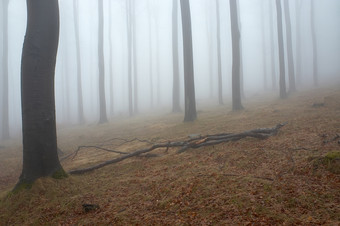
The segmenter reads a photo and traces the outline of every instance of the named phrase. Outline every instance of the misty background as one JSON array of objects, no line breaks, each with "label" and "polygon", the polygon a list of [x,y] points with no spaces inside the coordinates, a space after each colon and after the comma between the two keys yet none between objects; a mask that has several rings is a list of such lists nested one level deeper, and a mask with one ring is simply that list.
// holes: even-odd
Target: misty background
[{"label": "misty background", "polygon": [[[156,111],[171,112],[172,100],[172,0],[139,0],[135,3],[136,33],[136,62],[137,66],[139,113],[143,114]],[[273,93],[278,96],[278,92],[272,89],[272,66],[278,79],[278,56],[275,0],[239,0],[240,22],[245,98],[258,93]],[[128,116],[128,68],[126,0],[104,0],[104,40],[105,62],[105,86],[108,120],[114,120],[118,117]],[[198,110],[207,102],[218,106],[217,85],[216,5],[214,0],[190,0],[192,24],[196,97]],[[73,0],[59,0],[60,12],[60,36],[55,81],[57,125],[76,125],[78,121],[77,103],[78,99],[77,90],[76,46],[74,22]],[[85,122],[89,124],[98,122],[99,108],[98,75],[98,0],[78,0],[79,17],[82,89],[83,95]],[[340,0],[321,0],[315,2],[315,22],[317,34],[319,74],[320,86],[340,81],[340,25]],[[10,132],[13,137],[21,133],[20,70],[22,45],[26,27],[26,0],[10,0],[8,10],[9,62],[9,118]],[[301,21],[301,74],[297,75],[297,90],[313,87],[312,44],[311,35],[310,0],[290,0],[290,10],[294,55],[296,59],[297,31],[297,19]],[[231,104],[231,36],[229,6],[229,1],[220,0],[221,44],[222,60],[223,94],[224,104]],[[181,98],[183,106],[183,60],[181,24],[179,19],[179,44],[181,91]],[[270,38],[273,34],[275,59],[271,58]],[[0,33],[0,52],[3,53],[3,32]],[[0,75],[0,88],[6,87]],[[1,115],[3,111],[2,97],[0,98]],[[112,61],[110,61],[110,43],[112,47]],[[270,32],[271,23],[274,27],[274,33]],[[3,68],[3,60],[0,60],[0,67]],[[1,0],[0,7],[4,7]]]}]

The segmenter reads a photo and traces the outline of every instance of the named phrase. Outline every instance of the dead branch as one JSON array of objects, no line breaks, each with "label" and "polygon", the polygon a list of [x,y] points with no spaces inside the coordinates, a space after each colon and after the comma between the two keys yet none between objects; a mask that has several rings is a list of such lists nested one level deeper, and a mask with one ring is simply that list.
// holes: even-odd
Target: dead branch
[{"label": "dead branch", "polygon": [[[182,148],[176,153],[181,153],[190,148],[198,148],[232,141],[236,141],[247,137],[251,137],[259,139],[265,139],[269,137],[277,134],[280,128],[281,128],[288,123],[279,124],[272,128],[263,128],[251,130],[240,133],[232,134],[226,133],[210,135],[195,137],[184,141],[166,142],[167,143],[154,144],[148,148],[141,149],[131,153],[126,153],[114,151],[117,153],[124,154],[126,155],[119,157],[115,159],[109,160],[99,164],[83,169],[73,170],[68,173],[73,174],[81,174],[95,170],[103,167],[107,165],[116,163],[132,157],[136,156],[161,148],[174,148],[178,147]],[[80,146],[83,147],[89,147],[87,146]]]}]

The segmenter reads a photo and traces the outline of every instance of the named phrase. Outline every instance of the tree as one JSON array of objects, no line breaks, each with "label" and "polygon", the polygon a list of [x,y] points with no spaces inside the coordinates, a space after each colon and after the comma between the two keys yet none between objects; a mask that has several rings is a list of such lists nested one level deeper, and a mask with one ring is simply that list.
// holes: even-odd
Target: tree
[{"label": "tree", "polygon": [[112,33],[112,22],[113,18],[112,11],[112,1],[110,0],[108,8],[109,8],[109,27],[108,31],[109,35],[108,34],[109,44],[109,64],[110,90],[110,114],[113,115],[114,111],[114,89],[113,85],[114,81],[113,72],[113,52]]},{"label": "tree", "polygon": [[270,33],[270,54],[271,66],[272,84],[272,89],[275,90],[276,90],[277,84],[277,80],[275,62],[275,56],[274,33],[274,25],[273,20],[274,22],[273,9],[273,2],[274,1],[270,0],[270,6],[269,13],[270,21],[269,19]]},{"label": "tree", "polygon": [[241,58],[240,49],[240,35],[238,17],[238,12],[237,1],[235,0],[230,0],[230,11],[231,27],[232,49],[232,109],[235,111],[243,109],[243,107],[241,103],[241,89],[240,68],[240,62]]},{"label": "tree", "polygon": [[127,40],[128,60],[128,92],[129,112],[129,116],[132,116],[133,114],[133,106],[132,87],[132,36],[131,17],[131,13],[130,15],[131,9],[131,4],[132,6],[131,0],[127,0],[126,3],[126,15],[127,35]]},{"label": "tree", "polygon": [[301,65],[302,58],[301,43],[301,9],[302,3],[300,0],[296,0],[295,3],[296,16],[295,14],[296,22],[296,66],[296,81],[298,85],[301,85],[302,68]]},{"label": "tree", "polygon": [[130,18],[132,29],[132,34],[133,50],[132,48],[133,54],[133,69],[134,75],[133,79],[134,83],[134,108],[133,110],[135,114],[138,113],[138,79],[137,56],[137,43],[136,36],[137,38],[136,31],[136,22],[137,24],[136,17],[136,0],[133,0],[131,5],[132,9],[130,11]]},{"label": "tree", "polygon": [[284,0],[285,16],[286,30],[287,46],[287,50],[288,70],[289,86],[289,90],[290,92],[294,92],[296,91],[295,80],[294,61],[293,56],[292,35],[291,32],[291,28],[290,11],[289,4],[288,0]]},{"label": "tree", "polygon": [[23,47],[21,68],[22,118],[23,146],[23,166],[21,175],[16,188],[30,184],[38,178],[47,176],[62,177],[66,175],[61,166],[58,157],[57,150],[56,127],[55,108],[54,81],[56,58],[59,36],[59,9],[57,0],[27,0],[27,28]]},{"label": "tree", "polygon": [[151,11],[151,3],[149,0],[148,7],[148,21],[149,27],[148,25],[149,41],[149,76],[150,88],[150,92],[151,108],[155,107],[154,106],[154,97],[153,74],[153,68],[152,51],[152,34]]},{"label": "tree", "polygon": [[221,39],[220,16],[220,9],[219,0],[216,0],[216,10],[217,32],[217,57],[218,75],[218,94],[219,104],[221,105],[223,104],[223,100],[222,81],[222,75],[221,56]]},{"label": "tree", "polygon": [[279,82],[280,90],[280,97],[282,98],[286,98],[287,96],[286,90],[285,73],[285,63],[284,54],[283,35],[282,16],[281,0],[276,0],[277,18],[278,38],[279,54],[279,58],[280,78]]},{"label": "tree", "polygon": [[1,131],[2,137],[3,139],[7,139],[10,137],[9,130],[9,114],[8,109],[9,105],[8,96],[8,12],[9,0],[3,0],[2,14],[3,30],[3,48],[2,59],[3,63],[2,72],[3,79],[2,77],[3,84],[1,88],[2,88],[2,120],[2,127]]},{"label": "tree", "polygon": [[265,23],[265,2],[263,2],[262,5],[261,23],[262,24],[261,28],[262,34],[262,53],[263,69],[264,85],[264,89],[267,90],[268,88],[267,68],[266,55],[266,40]]},{"label": "tree", "polygon": [[80,124],[84,123],[84,115],[83,104],[82,85],[82,78],[81,63],[80,46],[79,27],[79,15],[78,0],[74,0],[73,2],[74,22],[75,35],[76,43],[76,53],[77,57],[76,61],[77,75],[77,81],[78,101],[78,121]]},{"label": "tree", "polygon": [[316,37],[315,18],[315,1],[313,0],[311,0],[311,8],[310,12],[311,22],[312,42],[313,48],[313,78],[314,86],[317,86],[319,81],[318,80],[318,50]]},{"label": "tree", "polygon": [[104,6],[103,4],[103,0],[98,0],[98,57],[99,77],[99,104],[100,116],[99,123],[104,123],[108,122],[106,110],[105,86],[105,77],[104,58],[104,28],[103,30],[104,24],[104,15],[103,10]]},{"label": "tree", "polygon": [[179,69],[179,63],[178,42],[178,0],[173,0],[172,19],[172,44],[173,64],[173,95],[172,100],[173,98],[172,112],[179,112],[181,111],[180,104],[180,90]]},{"label": "tree", "polygon": [[185,113],[184,122],[193,121],[197,118],[196,105],[195,94],[194,73],[193,60],[193,56],[192,37],[191,22],[190,5],[189,0],[180,0],[181,5],[182,25],[183,40],[184,68],[184,77],[185,99]]}]

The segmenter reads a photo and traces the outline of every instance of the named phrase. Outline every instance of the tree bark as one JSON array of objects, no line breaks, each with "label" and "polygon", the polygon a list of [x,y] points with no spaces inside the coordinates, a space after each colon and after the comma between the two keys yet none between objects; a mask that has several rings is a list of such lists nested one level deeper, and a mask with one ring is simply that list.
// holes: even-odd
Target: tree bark
[{"label": "tree bark", "polygon": [[218,75],[218,96],[219,104],[221,105],[223,104],[223,100],[222,79],[222,75],[221,50],[221,38],[220,15],[220,4],[219,0],[216,0],[216,10],[217,34],[217,57]]},{"label": "tree bark", "polygon": [[230,11],[231,27],[232,49],[232,109],[235,111],[244,109],[241,103],[241,89],[240,68],[240,62],[241,58],[240,51],[240,35],[238,17],[238,10],[237,1],[235,0],[230,0]]},{"label": "tree bark", "polygon": [[100,113],[100,115],[99,124],[108,122],[106,108],[105,87],[105,76],[104,55],[104,9],[103,0],[98,0],[98,52],[98,64],[99,70],[99,101],[100,107],[99,106]]},{"label": "tree bark", "polygon": [[301,63],[302,59],[301,42],[301,2],[300,0],[296,0],[295,2],[296,12],[296,81],[298,85],[301,85],[302,69]]},{"label": "tree bark", "polygon": [[136,4],[136,0],[132,0],[132,6],[131,4],[132,9],[130,11],[130,15],[132,30],[132,34],[133,50],[132,48],[133,54],[133,71],[134,77],[133,75],[134,87],[134,96],[133,100],[134,106],[133,110],[134,114],[137,114],[138,112],[138,76],[137,57],[137,42],[136,37],[137,39],[136,28],[136,22],[137,24],[136,15],[136,8],[135,10]]},{"label": "tree bark", "polygon": [[9,127],[9,115],[8,108],[9,110],[8,89],[9,86],[8,81],[8,12],[9,0],[3,0],[3,6],[2,10],[3,14],[2,18],[3,26],[3,50],[2,57],[3,61],[2,74],[3,78],[2,79],[3,82],[2,87],[2,121],[1,134],[1,138],[5,140],[10,138]]},{"label": "tree bark", "polygon": [[288,69],[289,87],[289,91],[292,92],[296,92],[295,79],[294,63],[293,54],[292,38],[290,12],[289,4],[288,0],[284,0],[285,16],[286,29],[287,45],[287,51]]},{"label": "tree bark", "polygon": [[59,9],[57,0],[27,0],[27,28],[23,47],[21,69],[22,129],[23,135],[23,167],[18,186],[27,183],[31,183],[39,177],[52,176],[63,171],[58,158],[57,149],[55,110],[54,82],[56,58],[59,35]]},{"label": "tree bark", "polygon": [[280,89],[280,98],[286,98],[287,96],[286,90],[285,73],[285,66],[284,51],[283,36],[282,17],[282,13],[281,2],[280,0],[276,0],[277,18],[278,35],[279,55],[279,59],[280,75],[280,79],[279,83]]},{"label": "tree bark", "polygon": [[127,40],[128,60],[128,98],[129,116],[132,116],[133,114],[133,107],[132,80],[132,37],[131,18],[130,12],[131,10],[131,4],[132,6],[131,0],[127,0],[126,3],[126,13],[127,33]]},{"label": "tree bark", "polygon": [[262,24],[261,28],[262,34],[262,53],[263,69],[264,87],[265,90],[269,89],[268,88],[268,78],[267,69],[266,52],[266,40],[265,23],[265,19],[264,17],[266,12],[265,11],[265,2],[263,2],[262,5],[261,23]]},{"label": "tree bark", "polygon": [[178,0],[173,0],[172,19],[172,44],[173,64],[173,101],[172,112],[179,112],[181,111],[180,104],[180,90],[179,69],[179,63],[178,42]]},{"label": "tree bark", "polygon": [[274,8],[273,5],[273,1],[270,1],[270,6],[269,13],[270,21],[269,19],[270,25],[270,48],[271,68],[272,86],[272,90],[276,90],[277,86],[277,80],[276,69],[275,54],[274,35],[274,19],[273,12]]},{"label": "tree bark", "polygon": [[110,112],[112,116],[114,113],[114,89],[113,84],[114,84],[113,65],[113,53],[112,34],[112,22],[113,18],[112,13],[112,1],[110,0],[109,3],[109,25],[108,23],[109,29],[108,28],[109,36],[108,34],[109,44],[109,66],[110,76],[109,74],[110,80]]},{"label": "tree bark", "polygon": [[318,51],[316,35],[315,20],[315,0],[311,0],[311,16],[310,14],[311,20],[311,27],[313,52],[313,78],[314,86],[318,86],[319,81],[318,80]]},{"label": "tree bark", "polygon": [[82,81],[81,58],[80,49],[79,24],[79,15],[78,0],[74,0],[73,2],[74,22],[75,35],[76,43],[76,53],[77,57],[76,61],[77,75],[77,81],[78,101],[78,106],[77,104],[78,110],[78,122],[81,124],[85,122],[84,116],[83,105],[82,85]]},{"label": "tree bark", "polygon": [[191,17],[189,0],[180,0],[181,5],[182,25],[183,40],[184,68],[184,76],[185,98],[185,113],[184,122],[194,121],[197,117],[196,109],[195,90],[194,76],[193,57],[192,35],[191,24]]}]

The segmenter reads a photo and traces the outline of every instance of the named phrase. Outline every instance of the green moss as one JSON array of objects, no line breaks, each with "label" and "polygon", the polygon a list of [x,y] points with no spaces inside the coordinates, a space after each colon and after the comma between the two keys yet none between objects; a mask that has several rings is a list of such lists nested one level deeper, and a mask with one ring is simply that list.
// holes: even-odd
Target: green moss
[{"label": "green moss", "polygon": [[57,179],[63,179],[68,177],[68,175],[62,168],[58,170],[52,174],[52,178]]},{"label": "green moss", "polygon": [[335,152],[330,152],[328,153],[323,157],[317,159],[314,163],[314,169],[316,169],[321,165],[327,169],[329,171],[335,174],[340,174],[340,152],[338,151],[333,151]]},{"label": "green moss", "polygon": [[326,159],[330,161],[339,160],[340,158],[340,153],[339,151],[333,151],[335,152],[330,152],[325,156],[325,160]]},{"label": "green moss", "polygon": [[33,184],[33,182],[23,181],[20,180],[16,185],[13,190],[9,193],[9,197],[10,196],[14,194],[16,194],[23,190],[27,190],[32,188]]}]

